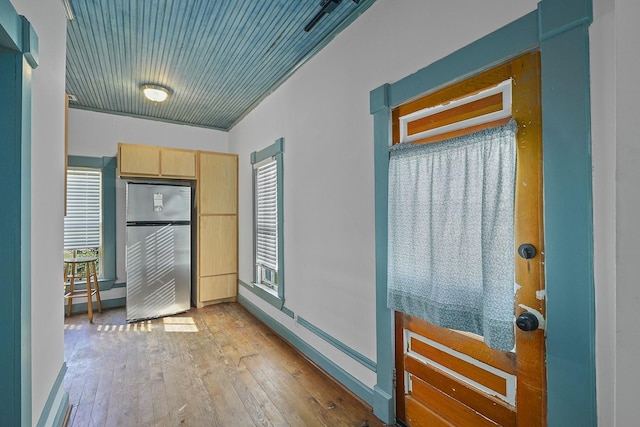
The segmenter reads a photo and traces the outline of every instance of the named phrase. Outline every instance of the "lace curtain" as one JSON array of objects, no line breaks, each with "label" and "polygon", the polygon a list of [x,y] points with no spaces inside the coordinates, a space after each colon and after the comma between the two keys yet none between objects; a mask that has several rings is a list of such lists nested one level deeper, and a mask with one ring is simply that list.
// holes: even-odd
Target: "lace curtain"
[{"label": "lace curtain", "polygon": [[507,125],[483,130],[472,134],[432,144],[401,143],[390,148],[389,189],[388,305],[391,309],[417,316],[439,326],[473,333],[483,336],[486,343],[493,348],[508,351],[514,348],[514,205],[516,154],[516,123],[512,121]]}]

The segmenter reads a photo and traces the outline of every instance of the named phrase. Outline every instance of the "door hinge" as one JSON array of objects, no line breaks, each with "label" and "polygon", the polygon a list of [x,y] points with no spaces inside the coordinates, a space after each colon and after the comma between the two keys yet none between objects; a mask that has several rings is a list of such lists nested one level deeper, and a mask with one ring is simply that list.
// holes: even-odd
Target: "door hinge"
[{"label": "door hinge", "polygon": [[397,372],[395,367],[393,370],[393,387],[395,388],[397,385]]}]

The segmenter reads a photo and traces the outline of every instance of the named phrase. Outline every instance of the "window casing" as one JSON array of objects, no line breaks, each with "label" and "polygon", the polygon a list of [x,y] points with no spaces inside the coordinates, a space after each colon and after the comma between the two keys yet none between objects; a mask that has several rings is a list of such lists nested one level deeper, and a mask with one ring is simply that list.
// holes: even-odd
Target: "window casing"
[{"label": "window casing", "polygon": [[[116,267],[116,175],[117,157],[98,157],[76,156],[70,155],[68,158],[68,170],[83,169],[97,171],[101,173],[100,191],[101,193],[101,204],[100,208],[101,218],[101,237],[99,257],[99,270],[100,275],[99,282],[101,291],[111,289],[116,283],[117,278]],[[76,252],[77,256],[81,256],[85,254]]]},{"label": "window casing", "polygon": [[251,160],[253,168],[254,210],[254,275],[253,282],[256,288],[265,290],[260,295],[282,309],[284,302],[284,295],[283,224],[283,211],[282,188],[283,183],[282,160],[284,145],[283,139],[279,139],[275,143],[259,152],[252,153]]}]

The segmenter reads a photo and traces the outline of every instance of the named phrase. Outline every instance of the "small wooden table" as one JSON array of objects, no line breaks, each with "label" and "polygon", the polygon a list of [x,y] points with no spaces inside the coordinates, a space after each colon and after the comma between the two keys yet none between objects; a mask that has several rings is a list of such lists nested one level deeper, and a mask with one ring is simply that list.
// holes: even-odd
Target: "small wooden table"
[{"label": "small wooden table", "polygon": [[[64,297],[67,301],[67,316],[71,316],[72,302],[73,298],[86,298],[87,302],[89,323],[93,323],[93,296],[96,296],[98,307],[98,312],[101,314],[102,310],[96,264],[97,257],[77,257],[63,260],[65,264],[64,273]],[[76,279],[82,279],[86,279],[86,289],[74,290],[74,284]],[[77,276],[77,266],[84,263],[85,267],[86,277]]]}]

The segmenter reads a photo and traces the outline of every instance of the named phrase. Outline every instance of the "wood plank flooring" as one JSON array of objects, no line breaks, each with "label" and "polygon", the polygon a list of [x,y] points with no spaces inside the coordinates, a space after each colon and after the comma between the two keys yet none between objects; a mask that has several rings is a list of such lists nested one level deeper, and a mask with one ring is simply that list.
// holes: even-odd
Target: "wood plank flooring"
[{"label": "wood plank flooring", "polygon": [[69,393],[72,408],[68,425],[80,427],[99,426],[135,427],[142,426],[329,426],[383,426],[367,406],[316,367],[235,302],[211,306],[170,317],[131,324],[126,323],[124,309],[106,310],[94,316],[94,324],[88,323],[86,314],[77,314],[65,319],[65,358],[68,369],[65,379],[65,388]]}]

